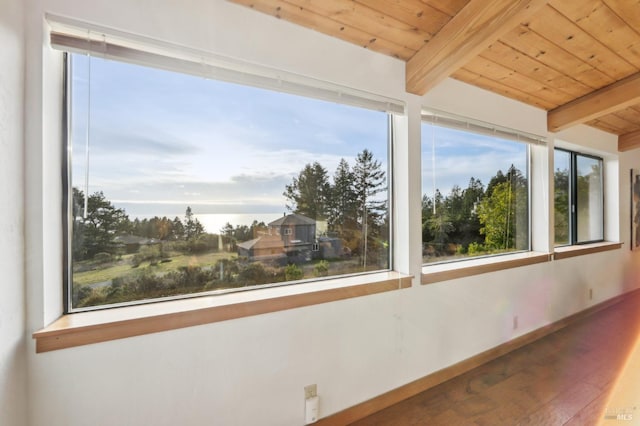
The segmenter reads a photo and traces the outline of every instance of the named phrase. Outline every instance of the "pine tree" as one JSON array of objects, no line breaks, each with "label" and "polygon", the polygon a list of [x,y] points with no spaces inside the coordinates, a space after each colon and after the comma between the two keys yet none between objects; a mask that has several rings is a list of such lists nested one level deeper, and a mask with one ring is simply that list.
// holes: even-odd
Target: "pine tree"
[{"label": "pine tree", "polygon": [[384,216],[387,210],[386,207],[387,200],[385,196],[384,199],[376,196],[386,190],[386,178],[380,162],[374,159],[372,153],[365,148],[362,152],[357,155],[355,167],[353,167],[355,198],[356,202],[357,216],[362,230],[362,234],[360,251],[362,258],[363,267],[367,267],[367,262],[368,250],[377,248],[375,246],[369,247],[370,243],[375,242],[374,238],[379,235],[380,227],[384,220]]},{"label": "pine tree", "polygon": [[194,215],[190,206],[188,206],[185,213],[185,223],[184,225],[185,237],[187,241],[192,241],[204,233],[204,228],[197,218],[194,219]]},{"label": "pine tree", "polygon": [[326,169],[317,162],[311,164],[307,164],[297,177],[294,177],[292,183],[286,186],[283,194],[289,202],[286,207],[293,212],[317,220],[326,218],[328,201],[330,190],[330,186]]},{"label": "pine tree", "polygon": [[101,252],[114,253],[116,249],[114,239],[117,234],[126,232],[131,226],[129,219],[124,210],[115,207],[104,195],[102,191],[94,193],[88,197],[86,215],[84,215],[84,196],[83,192],[74,188],[74,245],[79,243],[79,247],[74,247],[74,256],[78,256],[76,260],[89,259]]},{"label": "pine tree", "polygon": [[354,229],[357,217],[356,210],[356,201],[354,185],[354,175],[348,163],[345,159],[341,159],[333,176],[333,181],[328,202],[329,206],[329,212],[328,223],[330,230],[337,231],[343,233],[348,229]]}]

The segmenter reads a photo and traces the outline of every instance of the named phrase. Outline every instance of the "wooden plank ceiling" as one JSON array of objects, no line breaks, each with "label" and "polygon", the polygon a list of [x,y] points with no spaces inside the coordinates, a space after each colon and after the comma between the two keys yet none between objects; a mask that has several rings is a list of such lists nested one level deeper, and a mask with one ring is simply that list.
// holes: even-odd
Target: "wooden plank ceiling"
[{"label": "wooden plank ceiling", "polygon": [[406,61],[406,88],[408,92],[422,95],[448,76],[547,110],[549,131],[556,131],[582,123],[619,135],[618,149],[622,151],[640,147],[640,0],[328,0],[229,0],[254,9],[398,59]]}]

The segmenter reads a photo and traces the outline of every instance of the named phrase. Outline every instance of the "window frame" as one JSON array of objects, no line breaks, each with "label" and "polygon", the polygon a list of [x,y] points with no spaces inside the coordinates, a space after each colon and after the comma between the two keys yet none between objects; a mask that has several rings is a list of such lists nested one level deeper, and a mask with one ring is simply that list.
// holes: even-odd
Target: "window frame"
[{"label": "window frame", "polygon": [[[315,80],[311,79],[295,82],[295,88],[306,87],[300,94],[298,90],[275,90],[271,85],[249,84],[245,81],[247,75],[243,74],[240,82],[227,78],[218,79],[222,82],[238,84],[245,87],[254,87],[320,101],[329,102],[361,109],[384,112],[387,129],[384,136],[386,140],[385,145],[387,156],[384,163],[386,176],[386,199],[389,242],[387,267],[370,271],[364,271],[321,277],[312,277],[296,281],[284,281],[230,289],[206,291],[173,295],[168,297],[134,300],[127,302],[100,305],[78,308],[73,306],[73,218],[73,206],[71,170],[72,164],[71,152],[72,100],[72,53],[82,54],[86,52],[71,49],[61,52],[63,57],[62,122],[62,150],[63,154],[62,169],[62,223],[63,236],[62,240],[63,264],[63,314],[69,314],[130,307],[141,305],[202,297],[217,297],[239,292],[259,291],[265,289],[290,286],[295,286],[322,281],[327,281],[330,286],[332,281],[370,276],[372,285],[380,281],[376,276],[394,274],[394,261],[393,238],[394,233],[393,192],[393,153],[394,135],[391,128],[392,118],[398,112],[393,112],[401,104],[404,111],[404,104],[399,102],[386,105],[395,105],[385,110],[380,110],[379,96],[371,94],[372,105],[367,104],[368,98],[357,98],[369,94],[355,90],[331,85],[332,89],[338,91],[338,98],[345,97],[345,102],[338,102],[330,96],[325,88],[314,86]],[[111,56],[104,59],[127,63],[131,63],[163,70],[164,68],[142,62],[132,61]],[[284,235],[289,236],[293,235],[293,230],[285,228]],[[400,288],[407,288],[405,281]],[[309,95],[317,90],[317,96]],[[185,75],[194,75],[194,73],[184,72]],[[275,230],[280,235],[280,227]],[[204,77],[196,73],[195,77]],[[359,282],[367,281],[364,277]]]},{"label": "window frame", "polygon": [[71,112],[72,93],[71,74],[70,70],[71,64],[69,52],[62,52],[62,74],[63,78],[62,97],[62,106],[61,110],[62,114],[62,165],[61,175],[62,183],[62,238],[63,272],[63,313],[67,314],[72,311],[72,283],[73,275],[72,266],[73,262],[71,245],[73,240],[72,206],[73,200],[71,182],[72,149],[70,149],[71,139]]},{"label": "window frame", "polygon": [[[593,244],[605,242],[604,236],[606,221],[605,215],[606,205],[605,183],[604,158],[595,155],[560,147],[554,147],[554,151],[560,151],[569,154],[569,174],[568,178],[570,191],[569,198],[570,203],[569,210],[569,241],[565,244],[555,244],[555,223],[554,226],[554,235],[553,246],[557,248]],[[600,192],[602,195],[601,201],[602,209],[601,213],[602,219],[601,228],[602,238],[592,240],[578,241],[578,208],[577,204],[578,198],[578,190],[577,167],[578,157],[583,157],[598,161],[600,165]],[[555,163],[554,161],[553,173],[555,174]],[[554,180],[554,194],[555,192],[555,178]],[[554,204],[554,216],[555,214],[555,202]]]},{"label": "window frame", "polygon": [[[498,141],[505,141],[515,143],[522,143],[526,145],[526,168],[525,172],[527,183],[527,249],[515,250],[503,253],[487,254],[442,260],[425,263],[422,255],[423,277],[430,273],[429,269],[438,270],[441,265],[447,270],[453,270],[456,263],[486,259],[490,263],[494,263],[491,259],[497,259],[498,263],[503,256],[505,262],[510,263],[513,258],[518,259],[528,253],[533,253],[532,206],[532,182],[531,178],[532,164],[532,144],[546,145],[546,139],[540,136],[519,131],[509,128],[428,108],[423,108],[421,120],[421,130],[425,124],[444,128],[448,128],[477,135],[493,137]],[[466,265],[459,265],[459,269],[467,269]],[[443,123],[438,126],[438,120]],[[424,243],[421,238],[421,248]]]}]

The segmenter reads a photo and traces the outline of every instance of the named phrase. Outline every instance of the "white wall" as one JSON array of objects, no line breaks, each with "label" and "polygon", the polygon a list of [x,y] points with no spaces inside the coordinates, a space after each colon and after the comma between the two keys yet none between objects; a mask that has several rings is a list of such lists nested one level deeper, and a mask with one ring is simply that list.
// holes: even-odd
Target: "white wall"
[{"label": "white wall", "polygon": [[[29,408],[31,425],[244,425],[298,425],[303,423],[303,386],[317,382],[323,416],[337,412],[571,314],[637,286],[634,280],[623,281],[623,267],[630,263],[626,249],[504,271],[366,297],[40,354],[29,344]],[[27,114],[30,123],[26,131],[27,175],[27,233],[28,333],[43,326],[60,314],[60,257],[58,204],[59,188],[56,94],[59,84],[55,55],[43,48],[43,15],[49,12],[287,70],[407,101],[410,108],[398,154],[410,163],[400,179],[409,186],[398,195],[406,200],[420,193],[409,181],[419,182],[420,163],[417,157],[420,103],[528,132],[545,134],[544,112],[449,79],[422,100],[404,93],[404,63],[219,0],[158,1],[94,0],[27,0]],[[415,273],[420,271],[419,239],[405,226],[399,233],[411,241],[404,250],[402,267]],[[600,133],[584,128],[577,142],[611,153],[616,151]],[[623,239],[628,231],[624,227],[624,195],[609,201],[609,210],[619,215],[619,232]],[[414,212],[398,212],[402,219],[414,224],[420,217]],[[632,162],[621,156],[619,175],[639,156],[634,154]],[[519,329],[512,330],[513,316],[519,316]],[[587,298],[591,287],[595,299]]]},{"label": "white wall", "polygon": [[21,0],[0,0],[0,76],[0,256],[0,269],[2,276],[0,284],[0,423],[4,426],[17,426],[26,424],[26,352],[24,256],[24,243],[23,196],[24,190],[23,143],[24,49],[23,8]]}]

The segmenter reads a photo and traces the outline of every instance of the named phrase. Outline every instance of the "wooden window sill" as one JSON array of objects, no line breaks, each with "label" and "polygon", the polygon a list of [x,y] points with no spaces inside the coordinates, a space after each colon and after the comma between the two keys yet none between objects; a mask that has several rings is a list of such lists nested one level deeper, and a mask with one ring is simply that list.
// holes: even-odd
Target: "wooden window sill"
[{"label": "wooden window sill", "polygon": [[554,260],[559,260],[568,258],[578,256],[619,249],[622,247],[622,243],[618,242],[601,242],[589,244],[557,247],[554,250],[553,256]]},{"label": "wooden window sill", "polygon": [[421,283],[424,285],[449,280],[471,276],[513,268],[551,261],[551,255],[547,253],[535,252],[527,252],[525,253],[519,253],[479,258],[432,265],[424,266],[422,270]]},{"label": "wooden window sill", "polygon": [[45,328],[34,333],[37,353],[108,341],[152,333],[199,325],[313,305],[407,288],[411,287],[412,277],[395,272],[377,273],[254,290],[219,295],[205,296],[94,311],[68,314],[63,316]]}]

